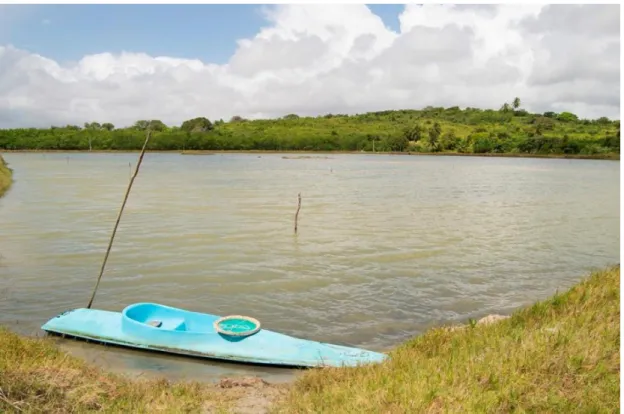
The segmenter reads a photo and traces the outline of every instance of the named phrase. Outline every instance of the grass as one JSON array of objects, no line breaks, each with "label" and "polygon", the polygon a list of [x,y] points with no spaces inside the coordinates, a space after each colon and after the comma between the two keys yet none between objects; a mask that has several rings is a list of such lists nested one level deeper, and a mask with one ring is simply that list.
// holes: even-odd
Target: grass
[{"label": "grass", "polygon": [[0,198],[7,192],[10,187],[12,183],[12,171],[7,165],[2,156],[0,156]]},{"label": "grass", "polygon": [[199,412],[208,404],[226,410],[229,396],[211,387],[197,383],[187,383],[171,384],[164,380],[137,380],[104,372],[64,353],[48,338],[25,338],[0,327],[0,412],[31,412],[64,413],[93,411],[147,413],[156,412]]},{"label": "grass", "polygon": [[490,325],[472,324],[458,331],[444,327],[433,329],[393,350],[389,362],[370,367],[312,370],[297,380],[287,397],[274,408],[277,413],[457,413],[559,412],[608,413],[619,412],[619,339],[620,335],[619,270],[619,266],[595,272],[569,291],[515,313],[511,318]]}]

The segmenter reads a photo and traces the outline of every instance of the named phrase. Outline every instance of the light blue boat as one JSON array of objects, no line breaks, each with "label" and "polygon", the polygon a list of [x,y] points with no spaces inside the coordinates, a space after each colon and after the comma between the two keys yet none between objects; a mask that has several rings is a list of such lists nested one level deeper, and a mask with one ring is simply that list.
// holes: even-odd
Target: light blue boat
[{"label": "light blue boat", "polygon": [[215,315],[194,312],[153,303],[138,303],[127,306],[122,312],[116,312],[83,308],[66,311],[48,321],[42,328],[46,332],[122,346],[196,357],[246,363],[291,367],[356,366],[382,362],[388,357],[384,354],[365,350],[296,338],[261,328],[260,322],[253,318],[238,315],[221,318]]}]

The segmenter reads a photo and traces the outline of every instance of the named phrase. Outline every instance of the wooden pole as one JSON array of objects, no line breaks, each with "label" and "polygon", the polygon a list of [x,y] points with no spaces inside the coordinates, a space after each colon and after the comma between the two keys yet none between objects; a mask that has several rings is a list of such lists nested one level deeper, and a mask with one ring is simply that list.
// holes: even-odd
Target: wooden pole
[{"label": "wooden pole", "polygon": [[295,216],[294,233],[297,234],[298,224],[298,216],[301,206],[301,195],[299,192],[298,197],[298,205],[297,210]]},{"label": "wooden pole", "polygon": [[90,308],[92,304],[104,270],[112,245],[120,220],[133,183],[137,175],[148,143],[151,136],[151,130],[148,130],[147,132],[145,141],[141,152],[133,175],[131,178],[128,186],[119,212],[117,218],[109,243],[101,268],[95,287],[90,300],[86,308]]}]

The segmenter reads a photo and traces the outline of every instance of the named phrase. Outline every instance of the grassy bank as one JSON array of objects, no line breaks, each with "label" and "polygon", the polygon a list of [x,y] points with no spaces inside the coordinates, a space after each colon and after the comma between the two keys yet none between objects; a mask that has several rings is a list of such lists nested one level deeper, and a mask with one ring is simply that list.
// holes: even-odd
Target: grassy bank
[{"label": "grassy bank", "polygon": [[7,165],[5,161],[0,154],[0,198],[7,192],[10,187],[12,183],[12,171]]},{"label": "grassy bank", "polygon": [[471,325],[459,330],[443,328],[433,329],[394,350],[390,362],[377,366],[347,370],[330,369],[311,371],[297,381],[287,398],[277,408],[277,412],[290,413],[377,413],[438,412],[443,413],[514,412],[610,412],[619,412],[619,320],[620,266],[593,273],[590,277],[567,292],[515,313],[511,318],[489,325]]},{"label": "grassy bank", "polygon": [[201,409],[206,402],[214,402],[216,406],[225,407],[228,401],[215,390],[210,390],[198,384],[170,384],[165,381],[132,380],[119,376],[105,373],[61,352],[50,339],[34,339],[21,337],[0,327],[0,412],[40,412],[55,413],[84,412],[90,410],[102,410],[110,412],[151,412],[174,408],[176,412],[187,412]]},{"label": "grassy bank", "polygon": [[117,413],[152,413],[156,412],[179,413],[226,413],[251,407],[264,408],[285,391],[285,385],[271,385],[256,379],[225,379],[216,384],[193,382],[172,382],[162,379],[133,379],[120,375],[105,372],[61,351],[50,338],[25,338],[0,327],[0,413],[80,413],[90,411]]}]

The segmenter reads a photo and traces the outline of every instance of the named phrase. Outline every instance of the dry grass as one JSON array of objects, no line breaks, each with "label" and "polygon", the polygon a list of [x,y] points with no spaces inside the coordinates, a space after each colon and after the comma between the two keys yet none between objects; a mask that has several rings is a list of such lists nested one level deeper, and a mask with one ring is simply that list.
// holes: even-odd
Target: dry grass
[{"label": "dry grass", "polygon": [[210,406],[214,412],[226,411],[229,404],[235,400],[236,394],[217,389],[215,386],[196,383],[170,383],[164,380],[138,380],[104,372],[62,352],[48,339],[23,338],[0,327],[0,412],[21,412],[78,413],[90,411],[148,413],[159,412],[176,413],[201,412]]},{"label": "dry grass", "polygon": [[0,156],[0,197],[2,197],[7,190],[8,190],[12,183],[12,171],[8,167],[2,156]]},{"label": "dry grass", "polygon": [[491,325],[472,325],[460,330],[442,328],[434,329],[394,350],[390,361],[376,366],[348,369],[326,369],[309,371],[297,381],[288,396],[275,407],[275,412],[292,413],[478,413],[537,412],[611,413],[619,411],[619,272],[618,266],[596,272],[569,291],[516,313],[510,318]]}]

